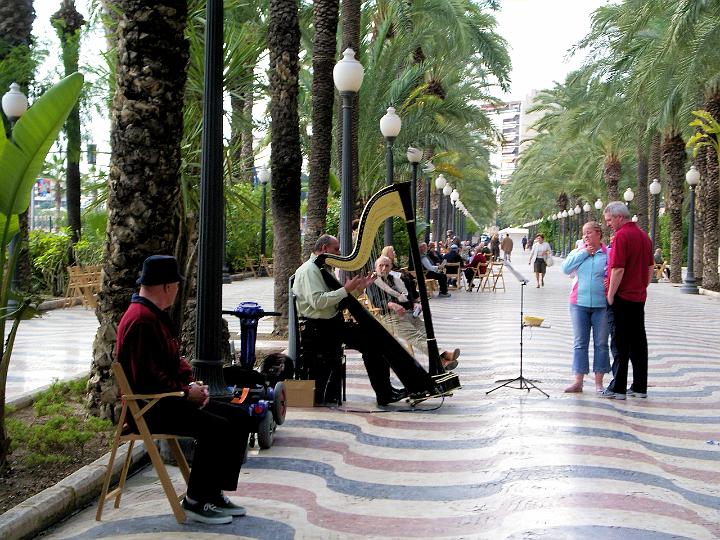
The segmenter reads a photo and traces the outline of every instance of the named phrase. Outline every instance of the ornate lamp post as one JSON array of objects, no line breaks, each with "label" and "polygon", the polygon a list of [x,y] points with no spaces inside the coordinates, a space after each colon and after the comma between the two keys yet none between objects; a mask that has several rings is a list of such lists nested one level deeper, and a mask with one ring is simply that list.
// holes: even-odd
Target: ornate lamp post
[{"label": "ornate lamp post", "polygon": [[[576,229],[575,240],[579,239],[581,235],[581,222],[582,218],[581,215],[582,209],[579,204],[576,204],[574,211],[576,218]],[[573,243],[572,248],[573,250],[575,247],[575,243]]]},{"label": "ornate lamp post", "polygon": [[[15,124],[20,117],[27,111],[28,105],[28,98],[21,92],[18,84],[14,82],[10,86],[9,91],[3,95],[1,102],[2,109],[10,124],[10,131],[7,135],[10,139],[12,136],[12,131]],[[12,260],[20,236],[15,234],[9,246],[9,259]],[[11,280],[13,289],[18,289],[21,285],[19,277],[14,269]],[[11,298],[8,302],[8,307],[17,305],[15,300]],[[34,202],[30,208],[30,221],[32,224],[32,217]],[[33,186],[33,194],[35,190],[35,186]]]},{"label": "ornate lamp post", "polygon": [[[450,214],[449,199],[446,201],[441,198],[441,202],[446,205],[448,205],[446,218],[444,224],[441,224],[442,228],[441,232],[442,238],[445,238],[447,227],[447,223],[449,222]],[[442,192],[444,195],[449,197],[453,190],[452,186],[447,182]]]},{"label": "ornate lamp post", "polygon": [[623,197],[627,207],[629,208],[631,203],[634,198],[634,193],[631,188],[626,188],[628,189],[624,192]]},{"label": "ornate lamp post", "polygon": [[573,249],[574,241],[573,236],[575,235],[574,228],[573,219],[572,219],[575,214],[574,208],[570,208],[568,211],[569,223],[569,228],[567,242],[565,252],[567,255]]},{"label": "ornate lamp post", "polygon": [[[661,184],[657,178],[655,178],[650,185],[648,189],[653,198],[651,232],[650,237],[651,239],[653,255],[655,251],[655,237],[656,233],[657,211],[657,200],[662,188]],[[651,280],[652,283],[657,283],[657,279],[654,271]]]},{"label": "ornate lamp post", "polygon": [[459,200],[460,196],[458,191],[455,189],[453,189],[450,195],[450,199],[452,207],[452,213],[453,217],[451,221],[453,231],[457,232],[458,228],[456,222],[456,208],[457,208],[456,204]]},{"label": "ornate lamp post", "polygon": [[413,212],[413,216],[416,217],[417,213],[417,203],[416,199],[417,189],[417,181],[418,167],[423,155],[423,151],[413,147],[408,147],[406,154],[407,158],[411,165],[411,192]]},{"label": "ornate lamp post", "polygon": [[688,247],[687,251],[688,257],[686,276],[680,291],[686,294],[699,294],[694,275],[694,236],[695,202],[695,186],[700,182],[700,174],[694,164],[686,174],[686,181],[689,187],[690,194],[689,211],[688,238]]},{"label": "ornate lamp post", "polygon": [[363,65],[355,59],[355,52],[349,48],[343,52],[343,57],[335,66],[333,70],[333,80],[340,94],[342,102],[343,136],[342,144],[341,185],[341,213],[339,227],[340,250],[343,255],[349,254],[352,248],[352,235],[351,226],[354,197],[352,191],[352,145],[352,110],[354,98],[362,84],[364,73]]},{"label": "ornate lamp post", "polygon": [[561,257],[566,257],[566,252],[565,250],[567,245],[566,242],[567,220],[569,213],[567,210],[563,210],[560,215],[562,219],[562,235],[563,239],[562,244]]},{"label": "ornate lamp post", "polygon": [[435,185],[437,189],[441,191],[438,201],[438,214],[436,228],[436,240],[437,242],[441,241],[442,237],[442,233],[440,229],[443,227],[442,212],[442,208],[443,204],[442,195],[444,189],[447,184],[447,182],[444,175],[440,174],[435,181]]},{"label": "ornate lamp post", "polygon": [[583,206],[584,216],[585,222],[589,222],[589,213],[591,212],[592,208],[588,201]]},{"label": "ornate lamp post", "polygon": [[426,226],[424,240],[426,243],[430,241],[431,224],[430,209],[431,183],[430,174],[435,170],[435,166],[431,162],[427,162],[423,170],[426,174],[425,184],[424,213]]},{"label": "ornate lamp post", "polygon": [[601,212],[603,205],[602,201],[599,198],[595,201],[594,206],[597,212],[597,220],[600,221]]},{"label": "ornate lamp post", "polygon": [[[393,185],[394,179],[393,144],[401,129],[401,118],[397,115],[394,107],[388,107],[386,114],[380,120],[380,130],[386,141],[386,186]],[[393,219],[389,218],[385,221],[384,238],[385,245],[392,245],[393,241],[392,220]]]},{"label": "ornate lamp post", "polygon": [[258,175],[258,179],[262,187],[261,212],[261,230],[260,247],[261,255],[266,256],[266,191],[267,185],[270,180],[270,171],[267,167],[259,168]]}]

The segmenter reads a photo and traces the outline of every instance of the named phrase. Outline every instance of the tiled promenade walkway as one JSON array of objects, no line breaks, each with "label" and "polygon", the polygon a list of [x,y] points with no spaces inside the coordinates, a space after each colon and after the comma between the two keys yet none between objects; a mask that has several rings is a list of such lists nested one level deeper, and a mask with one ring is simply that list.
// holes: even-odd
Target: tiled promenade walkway
[{"label": "tiled promenade walkway", "polygon": [[[518,372],[520,286],[510,273],[506,277],[507,291],[493,294],[457,292],[449,299],[431,302],[440,346],[458,345],[463,351],[458,372],[464,387],[451,398],[424,404],[414,413],[399,405],[378,413],[359,357],[350,357],[347,410],[291,409],[286,423],[277,430],[275,446],[267,451],[252,451],[233,499],[248,508],[248,515],[226,526],[177,525],[151,468],[132,478],[119,511],[108,505],[101,524],[94,521],[94,506],[83,511],[47,535],[53,539],[132,538],[260,538],[269,539],[436,538],[631,539],[720,539],[720,447],[706,442],[720,437],[720,300],[703,296],[685,296],[667,282],[651,286],[647,318],[650,353],[649,399],[603,400],[590,391],[575,396],[561,392],[571,380],[571,334],[566,297],[570,282],[556,266],[550,269],[543,289],[530,285],[525,291],[525,313],[542,316],[552,328],[525,330],[525,373],[551,396],[506,388],[486,396],[496,379],[514,377]],[[270,280],[251,281],[253,294],[270,298]],[[516,252],[517,268],[530,277],[525,256]],[[248,281],[230,286],[248,290]]]}]

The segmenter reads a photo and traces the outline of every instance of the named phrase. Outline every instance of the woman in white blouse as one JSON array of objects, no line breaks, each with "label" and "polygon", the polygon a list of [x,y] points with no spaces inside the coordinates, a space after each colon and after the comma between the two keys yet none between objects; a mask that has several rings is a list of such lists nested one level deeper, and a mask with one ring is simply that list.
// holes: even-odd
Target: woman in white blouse
[{"label": "woman in white blouse", "polygon": [[546,258],[551,256],[552,254],[551,246],[544,240],[544,236],[542,234],[538,233],[535,238],[535,242],[533,243],[529,261],[529,265],[534,263],[534,270],[537,282],[536,289],[544,285],[544,278],[546,271]]}]

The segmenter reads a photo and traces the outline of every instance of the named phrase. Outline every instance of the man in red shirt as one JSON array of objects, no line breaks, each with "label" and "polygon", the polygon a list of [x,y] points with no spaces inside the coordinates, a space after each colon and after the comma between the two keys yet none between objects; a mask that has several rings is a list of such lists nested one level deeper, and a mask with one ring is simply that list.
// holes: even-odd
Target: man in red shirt
[{"label": "man in red shirt", "polygon": [[[652,277],[654,264],[652,253],[652,244],[646,232],[641,229],[631,220],[629,211],[624,203],[616,201],[608,204],[604,211],[605,222],[615,231],[608,268],[609,282],[607,294],[609,309],[613,312],[615,327],[614,338],[618,355],[614,358],[613,369],[614,378],[601,396],[607,398],[625,400],[627,394],[636,397],[646,398],[647,392],[648,351],[644,319],[644,307],[647,296],[647,288]],[[626,391],[629,360],[633,367],[633,384]]]},{"label": "man in red shirt", "polygon": [[134,392],[141,394],[185,391],[185,397],[167,397],[157,402],[144,416],[151,431],[191,437],[197,441],[187,491],[182,506],[189,518],[206,524],[226,524],[232,522],[233,517],[245,515],[245,509],[233,503],[221,490],[236,490],[243,456],[247,444],[250,422],[247,412],[239,407],[209,399],[207,386],[193,381],[192,368],[181,354],[174,326],[166,310],[174,303],[180,284],[185,278],[180,275],[176,259],[171,256],[154,255],[145,260],[141,276],[137,281],[140,286],[139,294],[135,294],[117,329],[116,360],[122,365]]}]

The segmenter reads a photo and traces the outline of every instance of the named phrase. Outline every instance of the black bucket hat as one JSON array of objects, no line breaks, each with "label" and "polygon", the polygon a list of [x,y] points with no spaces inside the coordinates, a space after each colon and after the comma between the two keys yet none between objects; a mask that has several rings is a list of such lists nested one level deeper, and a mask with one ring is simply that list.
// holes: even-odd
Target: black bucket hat
[{"label": "black bucket hat", "polygon": [[141,276],[136,282],[139,285],[144,285],[148,286],[173,283],[184,281],[185,277],[180,274],[177,261],[174,256],[158,255],[154,255],[149,257],[144,261]]}]

